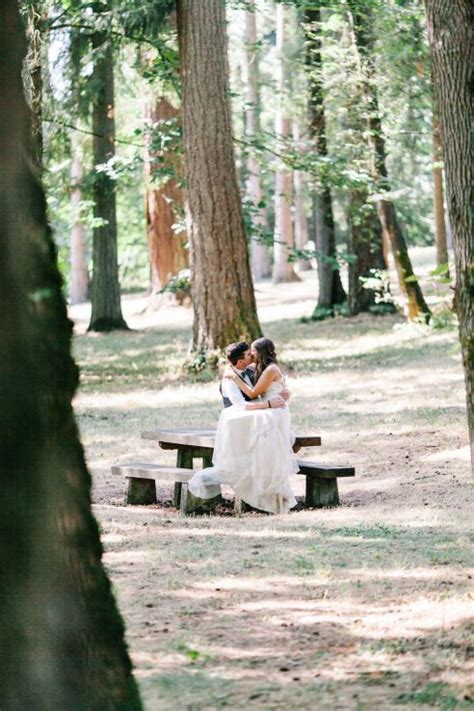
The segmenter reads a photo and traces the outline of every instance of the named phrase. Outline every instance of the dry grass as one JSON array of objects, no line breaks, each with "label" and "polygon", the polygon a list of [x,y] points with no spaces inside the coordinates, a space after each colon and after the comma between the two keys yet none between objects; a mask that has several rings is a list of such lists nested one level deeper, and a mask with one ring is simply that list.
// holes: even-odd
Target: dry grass
[{"label": "dry grass", "polygon": [[[323,445],[317,457],[356,464],[357,477],[340,482],[343,505],[337,509],[299,512],[275,517],[253,515],[182,518],[166,504],[171,492],[162,489],[163,504],[155,507],[123,507],[123,482],[110,474],[110,463],[136,458],[173,463],[174,455],[140,439],[140,430],[157,425],[214,425],[220,408],[215,383],[189,383],[177,377],[176,368],[188,347],[190,312],[170,307],[155,313],[140,312],[145,301],[134,296],[125,300],[132,332],[98,337],[78,335],[76,349],[83,373],[83,385],[75,406],[94,479],[95,512],[102,526],[106,561],[127,626],[130,648],[147,710],[240,708],[261,709],[304,709],[467,708],[473,704],[472,673],[472,550],[469,544],[469,470],[462,373],[455,329],[437,331],[403,324],[402,319],[369,317],[310,324],[299,323],[298,317],[311,312],[313,275],[301,285],[259,287],[259,310],[266,334],[274,338],[291,373],[292,415],[296,429],[322,431]],[[74,309],[80,335],[87,320],[86,309]],[[302,481],[294,482],[298,494],[302,494]]]}]

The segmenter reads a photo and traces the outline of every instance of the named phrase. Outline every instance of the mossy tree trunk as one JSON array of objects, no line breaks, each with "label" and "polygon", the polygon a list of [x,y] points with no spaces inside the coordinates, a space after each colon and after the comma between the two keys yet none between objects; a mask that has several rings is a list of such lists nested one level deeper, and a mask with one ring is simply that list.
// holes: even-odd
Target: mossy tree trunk
[{"label": "mossy tree trunk", "polygon": [[[330,309],[345,302],[347,298],[341,280],[339,270],[335,265],[336,247],[335,232],[330,185],[323,179],[316,195],[316,243],[318,267],[319,291],[317,305],[317,309]],[[304,27],[306,46],[305,62],[307,71],[309,90],[309,133],[318,156],[324,159],[328,156],[326,133],[326,124],[322,75],[321,39],[320,37],[321,9],[313,7],[306,7],[304,13]]]},{"label": "mossy tree trunk", "polygon": [[31,118],[23,94],[21,72],[26,44],[16,0],[4,0],[0,9],[0,197],[0,440],[0,517],[2,529],[2,574],[0,578],[0,665],[2,672],[0,707],[5,711],[24,709],[87,709],[93,711],[139,710],[141,706],[124,639],[124,630],[101,559],[102,551],[97,524],[91,512],[90,481],[71,406],[79,375],[70,354],[72,323],[68,320],[54,246],[46,222],[45,195],[32,170]]},{"label": "mossy tree trunk", "polygon": [[387,170],[385,139],[379,109],[374,58],[374,39],[371,9],[368,1],[349,0],[349,18],[353,32],[354,42],[358,57],[360,71],[363,77],[361,85],[367,112],[367,134],[371,157],[371,168],[379,196],[376,205],[383,233],[391,248],[396,266],[400,289],[407,302],[407,314],[410,319],[422,317],[428,320],[431,312],[425,300],[420,286],[414,274],[404,234],[398,219],[393,201],[390,197],[391,188]]},{"label": "mossy tree trunk", "polygon": [[257,316],[240,193],[235,164],[229,96],[229,85],[224,3],[220,0],[178,0],[178,33],[182,90],[182,113],[187,201],[187,224],[190,243],[191,293],[194,310],[192,349],[198,352],[221,348],[232,341],[257,338],[261,332]]},{"label": "mossy tree trunk", "polygon": [[355,315],[361,312],[369,311],[376,303],[375,291],[364,287],[362,279],[371,277],[373,270],[381,271],[386,268],[382,245],[382,239],[380,223],[373,205],[368,202],[368,194],[366,190],[353,188],[351,192],[349,238],[349,252],[355,256],[355,261],[349,263],[349,293],[348,302],[351,315]]},{"label": "mossy tree trunk", "polygon": [[[94,89],[93,100],[93,135],[94,173],[93,192],[95,225],[93,231],[93,270],[91,288],[91,318],[88,331],[108,331],[128,328],[122,316],[118,267],[117,243],[116,182],[107,168],[115,154],[115,139],[114,68],[112,47],[105,31],[96,31],[92,36],[92,42],[94,53],[94,65],[92,79]],[[105,22],[102,17],[103,5],[94,2],[94,7],[99,6],[93,20],[99,24]]]},{"label": "mossy tree trunk", "polygon": [[433,71],[438,106],[441,137],[445,170],[447,204],[453,236],[456,276],[455,302],[459,320],[460,337],[466,385],[468,418],[471,446],[471,457],[474,466],[474,228],[473,222],[474,146],[472,127],[472,113],[473,93],[472,70],[474,58],[474,12],[471,0],[425,0]]},{"label": "mossy tree trunk", "polygon": [[31,116],[33,143],[33,159],[40,174],[43,166],[43,131],[42,127],[43,111],[43,79],[42,70],[44,50],[43,46],[44,38],[44,32],[42,26],[43,14],[45,10],[43,0],[34,0],[29,2],[26,8],[26,31],[28,47],[26,59],[26,82],[32,114]]}]

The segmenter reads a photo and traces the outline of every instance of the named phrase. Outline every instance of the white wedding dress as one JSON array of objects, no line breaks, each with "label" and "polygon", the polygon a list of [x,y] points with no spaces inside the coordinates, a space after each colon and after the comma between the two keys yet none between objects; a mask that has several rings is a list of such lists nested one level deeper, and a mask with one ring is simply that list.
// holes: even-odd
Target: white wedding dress
[{"label": "white wedding dress", "polygon": [[[292,450],[294,438],[290,430],[290,415],[288,407],[257,410],[246,410],[231,406],[221,412],[217,429],[213,459],[213,466],[196,472],[188,484],[191,493],[201,498],[212,498],[220,493],[220,485],[227,484],[233,488],[236,494],[253,507],[265,511],[275,513],[283,513],[294,507],[297,503],[290,485],[289,477],[298,472],[297,460]],[[283,377],[272,383],[262,398],[268,400],[280,394],[285,384]]]}]

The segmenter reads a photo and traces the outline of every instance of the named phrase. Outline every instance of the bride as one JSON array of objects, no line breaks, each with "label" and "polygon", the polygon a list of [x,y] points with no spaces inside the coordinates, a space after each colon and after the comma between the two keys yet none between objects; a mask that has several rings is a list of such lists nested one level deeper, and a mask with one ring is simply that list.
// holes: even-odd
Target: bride
[{"label": "bride", "polygon": [[217,429],[213,459],[214,466],[197,472],[189,482],[189,489],[193,495],[202,498],[210,498],[219,494],[221,484],[229,484],[243,501],[260,510],[275,513],[286,512],[297,504],[289,482],[289,477],[298,472],[296,458],[292,450],[292,436],[290,430],[290,417],[288,407],[271,408],[271,400],[280,394],[285,385],[285,378],[278,364],[273,342],[267,338],[259,338],[251,344],[251,351],[255,364],[255,387],[250,387],[229,365],[224,373],[224,378],[231,378],[244,393],[252,399],[260,397],[260,402],[269,404],[263,409],[243,409],[233,406],[225,408],[221,413]]}]

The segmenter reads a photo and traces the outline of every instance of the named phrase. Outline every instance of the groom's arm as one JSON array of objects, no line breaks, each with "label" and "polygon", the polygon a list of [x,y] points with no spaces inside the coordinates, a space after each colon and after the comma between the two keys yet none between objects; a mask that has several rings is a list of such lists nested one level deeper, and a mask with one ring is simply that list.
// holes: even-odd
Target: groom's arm
[{"label": "groom's arm", "polygon": [[223,379],[222,390],[223,394],[231,401],[232,405],[239,409],[252,410],[268,409],[269,407],[276,408],[284,407],[285,403],[284,399],[278,396],[270,400],[270,407],[268,401],[262,400],[255,400],[251,402],[246,401],[240,389],[236,383],[229,379]]}]

